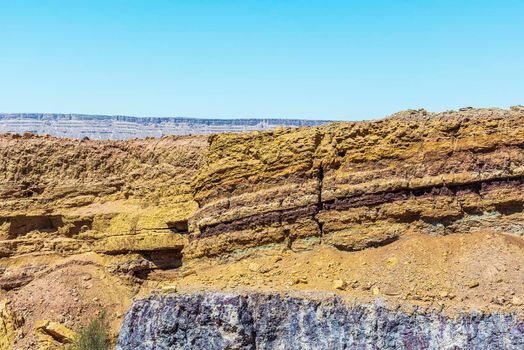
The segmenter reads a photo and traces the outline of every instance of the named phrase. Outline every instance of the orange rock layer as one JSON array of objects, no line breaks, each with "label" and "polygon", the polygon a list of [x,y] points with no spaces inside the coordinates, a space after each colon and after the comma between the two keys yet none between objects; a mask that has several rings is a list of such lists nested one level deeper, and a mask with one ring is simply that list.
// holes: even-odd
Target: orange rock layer
[{"label": "orange rock layer", "polygon": [[283,129],[267,132],[214,135],[210,137],[178,137],[125,141],[82,141],[33,136],[19,137],[7,135],[0,138],[0,257],[31,253],[53,252],[68,254],[91,251],[114,254],[163,250],[182,250],[185,258],[211,257],[247,252],[252,248],[278,244],[298,251],[322,243],[347,251],[391,243],[407,232],[422,232],[430,234],[464,233],[488,228],[520,235],[524,232],[518,223],[524,204],[521,188],[524,181],[524,109],[515,107],[510,110],[485,109],[433,114],[423,110],[403,112],[385,119],[367,122],[335,123],[313,128]]},{"label": "orange rock layer", "polygon": [[[446,290],[466,300],[471,296],[460,291],[472,278],[469,264],[456,284],[441,273],[457,274],[447,256],[456,243],[455,238],[471,232],[466,245],[475,247],[473,236],[482,238],[479,250],[488,251],[490,242],[503,242],[505,253],[488,261],[498,272],[514,279],[507,269],[511,256],[520,256],[524,229],[524,107],[505,109],[472,109],[434,114],[422,110],[402,112],[379,121],[336,123],[315,127],[278,129],[274,131],[120,141],[73,140],[31,135],[0,135],[0,325],[0,338],[20,349],[37,349],[39,339],[28,336],[39,321],[57,322],[72,330],[102,305],[114,315],[115,330],[132,297],[166,281],[176,280],[183,288],[209,288],[256,284],[274,290],[290,285],[302,290],[330,289],[333,284],[336,292],[358,295],[384,290],[399,298],[413,298],[423,286],[430,293],[431,286],[422,276],[431,274],[433,282],[447,283]],[[491,284],[502,277],[477,276],[484,293],[472,296],[482,305],[493,300],[510,300],[514,308],[522,306],[524,286],[508,287],[509,296],[501,297]],[[451,235],[438,255],[445,257],[438,270],[419,273],[417,264],[402,265],[398,260],[427,262],[424,252],[444,235]],[[388,254],[387,269],[398,266],[396,275],[382,269],[379,253],[366,253],[367,249],[379,247]],[[292,268],[294,264],[307,265],[310,258],[319,262],[319,267],[308,267],[302,272]],[[28,296],[45,293],[55,298],[44,298],[27,303]],[[335,269],[334,264],[357,264],[346,271]],[[463,249],[451,252],[459,262],[465,254]],[[393,286],[397,280],[404,280],[406,287]],[[278,267],[271,273],[267,261]],[[401,254],[394,253],[399,246],[406,250]],[[497,233],[511,238],[495,238]]]},{"label": "orange rock layer", "polygon": [[383,120],[353,123],[339,123],[301,130],[278,130],[274,132],[243,135],[227,134],[214,136],[210,141],[208,161],[194,179],[195,199],[201,206],[190,219],[190,242],[185,251],[187,257],[215,256],[270,244],[283,244],[293,249],[306,249],[312,245],[325,244],[349,251],[387,244],[410,232],[420,232],[432,234],[467,233],[488,228],[521,236],[524,231],[519,223],[523,216],[524,150],[524,110],[520,108],[509,110],[466,110],[458,112],[435,114],[419,111],[404,112]]}]

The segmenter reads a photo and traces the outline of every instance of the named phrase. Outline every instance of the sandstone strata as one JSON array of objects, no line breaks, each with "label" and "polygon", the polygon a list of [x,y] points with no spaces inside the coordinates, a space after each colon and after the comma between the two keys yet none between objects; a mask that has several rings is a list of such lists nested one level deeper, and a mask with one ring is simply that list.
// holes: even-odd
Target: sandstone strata
[{"label": "sandstone strata", "polygon": [[[2,135],[0,139],[0,276],[1,297],[11,301],[10,306],[23,322],[4,331],[11,334],[9,343],[15,343],[15,349],[45,348],[34,330],[36,322],[44,318],[67,326],[74,329],[94,316],[102,307],[107,309],[116,332],[122,315],[139,285],[136,275],[156,269],[175,268],[181,265],[181,251],[187,241],[187,221],[198,206],[192,197],[191,180],[206,156],[207,140],[203,137],[178,137],[125,141],[98,141],[63,139],[29,135]],[[53,339],[48,347],[56,345]]]},{"label": "sandstone strata", "polygon": [[423,111],[408,111],[383,120],[370,122],[340,123],[302,130],[278,130],[274,132],[245,135],[218,135],[211,138],[208,160],[194,180],[195,196],[201,207],[191,218],[191,242],[186,251],[188,257],[212,256],[269,244],[282,244],[299,249],[322,242],[349,251],[387,244],[410,232],[424,232],[430,234],[466,233],[487,228],[520,236],[524,233],[521,224],[523,204],[522,187],[524,180],[524,130],[521,126],[524,114],[520,107],[509,111],[468,109],[461,112],[434,114]]},{"label": "sandstone strata", "polygon": [[23,138],[4,136],[0,141],[0,226],[0,256],[6,257],[32,253],[54,252],[66,255],[92,251],[107,253],[121,253],[137,251],[180,250],[184,245],[188,217],[193,213],[197,205],[191,194],[190,182],[205,157],[207,144],[205,138],[171,138],[125,141],[98,141],[62,140],[46,137],[30,136]]},{"label": "sandstone strata", "polygon": [[[72,140],[30,135],[0,135],[0,309],[0,348],[37,349],[39,345],[35,324],[43,319],[74,330],[104,307],[113,318],[112,331],[116,337],[124,311],[129,307],[134,296],[148,295],[152,289],[164,287],[190,294],[213,289],[234,293],[237,289],[274,291],[327,292],[371,306],[378,297],[392,307],[406,304],[456,310],[449,313],[468,315],[475,309],[515,326],[523,312],[524,226],[524,108],[516,107],[509,110],[473,109],[435,114],[423,110],[403,112],[378,121],[328,124],[316,127],[282,128],[271,131],[119,141]],[[461,322],[444,324],[468,335]],[[406,315],[395,314],[396,319],[404,322]]]}]

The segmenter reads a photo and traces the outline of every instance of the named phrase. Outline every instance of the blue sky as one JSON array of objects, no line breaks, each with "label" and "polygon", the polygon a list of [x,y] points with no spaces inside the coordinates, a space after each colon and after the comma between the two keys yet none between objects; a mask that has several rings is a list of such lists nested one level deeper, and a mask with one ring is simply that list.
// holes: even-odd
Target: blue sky
[{"label": "blue sky", "polygon": [[524,103],[524,1],[445,0],[367,1],[249,1],[74,0],[52,1],[0,0],[0,112],[43,112],[234,118],[243,117],[275,117],[356,120],[383,116],[409,107],[439,111],[467,106],[504,107]]}]

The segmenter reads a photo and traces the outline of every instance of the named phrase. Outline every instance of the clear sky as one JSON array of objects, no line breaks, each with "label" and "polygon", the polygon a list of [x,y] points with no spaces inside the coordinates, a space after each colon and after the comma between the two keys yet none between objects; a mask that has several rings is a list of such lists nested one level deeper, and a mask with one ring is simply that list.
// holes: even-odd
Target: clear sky
[{"label": "clear sky", "polygon": [[276,117],[356,120],[383,116],[403,109],[423,107],[433,112],[466,106],[489,107],[505,107],[524,103],[524,0],[499,0],[311,1],[141,0],[0,0],[0,112],[41,112],[233,118],[244,117]]}]

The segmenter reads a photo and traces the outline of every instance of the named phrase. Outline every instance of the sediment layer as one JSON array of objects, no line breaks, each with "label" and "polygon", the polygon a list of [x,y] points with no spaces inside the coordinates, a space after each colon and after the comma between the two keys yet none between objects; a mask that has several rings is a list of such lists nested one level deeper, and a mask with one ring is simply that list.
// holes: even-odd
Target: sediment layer
[{"label": "sediment layer", "polygon": [[511,233],[520,235],[524,232],[515,219],[521,216],[523,206],[522,185],[524,177],[524,129],[520,126],[524,116],[523,109],[515,108],[509,111],[493,110],[466,110],[455,113],[431,114],[424,111],[411,111],[383,120],[361,123],[338,123],[305,130],[285,130],[247,135],[217,135],[210,140],[208,161],[194,179],[195,198],[201,206],[190,220],[190,243],[185,251],[187,257],[211,256],[238,251],[240,246],[246,248],[274,243],[293,245],[298,249],[323,242],[345,250],[356,250],[388,243],[402,235],[414,231],[435,234],[462,233],[488,228],[506,228],[511,221]]},{"label": "sediment layer", "polygon": [[[238,287],[248,285],[271,292],[293,290],[315,290],[365,298],[370,306],[376,298],[386,299],[389,304],[418,303],[449,308],[458,306],[458,314],[469,315],[469,308],[478,307],[486,316],[523,314],[524,297],[521,278],[524,225],[524,107],[505,109],[469,109],[435,114],[422,110],[402,112],[379,121],[334,123],[313,127],[281,128],[271,131],[119,141],[72,140],[27,134],[0,136],[0,309],[0,332],[15,349],[46,349],[43,344],[57,343],[56,339],[39,340],[35,323],[54,326],[54,322],[73,329],[103,306],[115,315],[113,329],[116,334],[124,311],[135,295],[146,295],[154,288],[173,285],[195,290],[221,289],[233,294]],[[54,298],[24,306],[30,294],[42,295],[43,291]],[[441,324],[468,335],[464,325],[449,320]],[[247,300],[252,297],[237,296],[235,300]],[[95,297],[94,288],[105,297]],[[362,313],[374,308],[363,306]]]}]

